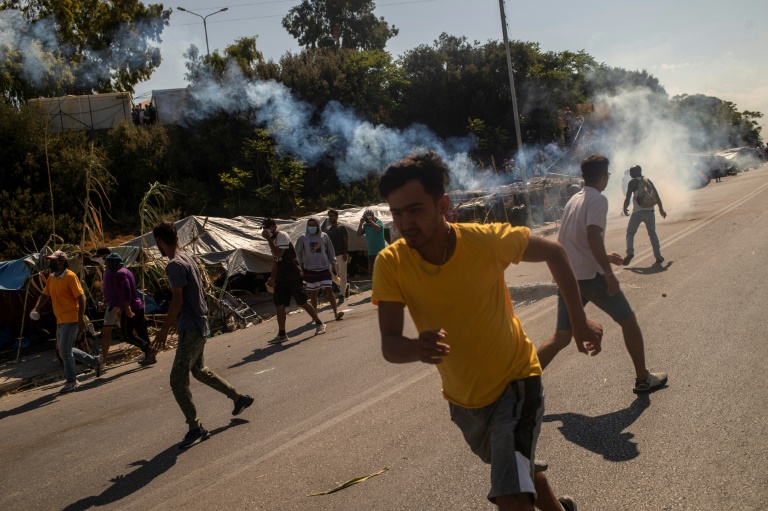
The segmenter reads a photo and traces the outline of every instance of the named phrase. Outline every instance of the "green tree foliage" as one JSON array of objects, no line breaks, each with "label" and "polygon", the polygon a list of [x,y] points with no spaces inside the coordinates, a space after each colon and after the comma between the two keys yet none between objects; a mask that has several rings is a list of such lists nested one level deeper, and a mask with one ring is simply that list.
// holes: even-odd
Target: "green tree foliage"
[{"label": "green tree foliage", "polygon": [[[47,159],[50,168],[52,192],[54,203],[56,234],[71,243],[79,242],[82,233],[83,203],[85,196],[86,173],[89,168],[96,170],[106,168],[107,159],[102,149],[96,147],[92,150],[84,132],[67,132],[55,135],[47,134],[44,120],[36,110],[26,107],[18,108],[0,101],[0,159],[3,163],[3,187],[0,191],[0,200],[4,204],[0,214],[0,257],[9,258],[18,257],[43,246],[53,233]],[[114,191],[108,179],[104,179],[106,196]]]},{"label": "green tree foliage", "polygon": [[[305,167],[304,163],[286,155],[281,156],[276,153],[275,145],[265,129],[258,129],[255,138],[245,140],[244,154],[254,170],[255,187],[253,191],[254,196],[260,200],[262,204],[261,208],[269,214],[274,216],[279,213],[295,215],[303,205],[303,200],[301,194],[304,184]],[[250,175],[249,172],[242,175]]]},{"label": "green tree foliage", "polygon": [[735,104],[729,101],[724,101],[718,98],[701,95],[684,95],[675,96],[671,99],[672,115],[679,121],[690,128],[691,138],[691,146],[700,151],[709,151],[744,145],[756,146],[762,143],[760,132],[761,128],[758,124],[757,119],[762,118],[763,114],[759,112],[744,111],[739,112]]},{"label": "green tree foliage", "polygon": [[164,171],[170,141],[166,128],[160,125],[146,126],[136,126],[129,122],[122,121],[108,132],[104,143],[106,154],[110,161],[109,167],[111,173],[117,181],[121,193],[115,196],[112,201],[112,216],[134,216],[136,205],[151,183],[165,178]]},{"label": "green tree foliage", "polygon": [[367,50],[374,49],[383,50],[388,40],[398,34],[398,29],[389,25],[383,18],[378,18],[374,15],[375,3],[370,0],[303,0],[301,4],[292,8],[282,21],[284,28],[295,38],[302,47],[309,48],[352,49]]},{"label": "green tree foliage", "polygon": [[148,78],[161,62],[160,49],[152,44],[161,42],[161,35],[170,18],[170,10],[164,10],[161,4],[146,5],[138,0],[125,0],[117,2],[104,0],[0,0],[0,20],[9,20],[11,25],[3,27],[11,44],[8,52],[0,62],[0,85],[5,98],[18,101],[42,95],[53,96],[99,92],[132,91],[135,84]]}]

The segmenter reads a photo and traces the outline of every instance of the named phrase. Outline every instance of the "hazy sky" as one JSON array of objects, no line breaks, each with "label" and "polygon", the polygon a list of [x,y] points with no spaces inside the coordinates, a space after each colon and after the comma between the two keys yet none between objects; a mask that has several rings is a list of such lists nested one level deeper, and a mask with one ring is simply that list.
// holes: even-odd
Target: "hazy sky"
[{"label": "hazy sky", "polygon": [[[646,69],[660,80],[670,95],[700,93],[735,102],[740,110],[758,110],[768,116],[768,0],[645,0],[639,3],[620,0],[551,0],[543,2],[506,0],[510,38],[539,43],[544,51],[585,50],[600,62],[629,69]],[[136,95],[159,89],[185,87],[183,51],[193,43],[205,54],[205,36],[202,22],[198,17],[176,10],[180,6],[205,16],[225,6],[230,10],[208,17],[208,34],[211,51],[222,49],[240,37],[257,36],[257,46],[267,59],[277,60],[287,51],[299,51],[296,42],[281,25],[282,18],[300,0],[178,0],[163,5],[174,8],[170,25],[164,30],[161,48],[164,62],[149,81],[136,85]],[[421,44],[431,44],[442,32],[483,42],[502,39],[498,0],[379,0],[375,13],[401,30],[399,35],[390,41],[386,49],[396,56]],[[761,119],[764,139],[768,139],[768,118]]]}]

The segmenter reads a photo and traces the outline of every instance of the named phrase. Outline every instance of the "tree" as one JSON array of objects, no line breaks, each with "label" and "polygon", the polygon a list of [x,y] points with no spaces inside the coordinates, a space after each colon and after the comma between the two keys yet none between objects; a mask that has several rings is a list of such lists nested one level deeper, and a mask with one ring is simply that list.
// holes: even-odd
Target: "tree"
[{"label": "tree", "polygon": [[377,19],[373,12],[376,4],[371,0],[303,0],[301,4],[292,8],[282,21],[284,28],[305,48],[357,49],[361,50],[384,49],[388,40],[397,35],[399,31],[394,26],[390,27],[383,17]]},{"label": "tree", "polygon": [[0,85],[7,100],[20,101],[42,95],[53,96],[102,92],[131,91],[138,82],[148,79],[161,62],[160,49],[152,44],[161,42],[162,31],[168,23],[171,12],[158,4],[144,5],[140,0],[125,0],[118,2],[106,0],[0,0],[0,26],[11,45],[0,52]]}]

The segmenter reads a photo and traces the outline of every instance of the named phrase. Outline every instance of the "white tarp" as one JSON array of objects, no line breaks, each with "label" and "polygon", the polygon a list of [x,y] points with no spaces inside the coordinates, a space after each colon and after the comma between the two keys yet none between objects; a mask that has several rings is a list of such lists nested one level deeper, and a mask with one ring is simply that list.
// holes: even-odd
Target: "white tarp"
[{"label": "white tarp", "polygon": [[[191,216],[175,222],[178,234],[179,244],[184,250],[195,254],[206,264],[224,266],[229,276],[250,272],[259,273],[267,273],[271,271],[273,260],[268,244],[261,234],[263,217],[240,216],[230,219],[215,217]],[[367,250],[366,238],[356,236],[359,222],[365,209],[371,209],[384,224],[384,228],[392,228],[391,215],[386,204],[348,209],[339,211],[339,223],[347,228],[349,236],[349,251],[362,251]],[[309,217],[304,217],[296,220],[286,220],[276,219],[278,229],[288,234],[294,244],[306,230],[306,223]],[[160,257],[152,232],[124,243],[120,247],[142,247],[143,243],[156,257]],[[327,223],[327,213],[314,215],[323,223]]]},{"label": "white tarp", "polygon": [[129,93],[106,93],[104,94],[73,96],[66,96],[54,98],[38,98],[29,100],[29,105],[39,108],[43,113],[47,114],[52,132],[59,132],[69,130],[81,130],[110,129],[123,119],[131,122],[132,99]]},{"label": "white tarp", "polygon": [[176,89],[152,90],[152,102],[157,111],[157,117],[158,123],[166,125],[171,124],[178,124],[186,107],[185,103],[188,95],[188,90],[184,88]]}]

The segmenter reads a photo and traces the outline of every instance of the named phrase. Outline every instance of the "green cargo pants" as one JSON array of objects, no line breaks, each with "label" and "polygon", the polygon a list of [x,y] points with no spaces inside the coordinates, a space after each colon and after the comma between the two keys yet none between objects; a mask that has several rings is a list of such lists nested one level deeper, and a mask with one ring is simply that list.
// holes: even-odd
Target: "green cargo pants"
[{"label": "green cargo pants", "polygon": [[170,385],[175,398],[185,417],[190,430],[201,427],[189,387],[189,372],[201,382],[222,393],[234,401],[240,396],[235,388],[211,370],[205,366],[203,353],[206,341],[206,337],[198,330],[179,332],[179,340],[170,376]]}]

